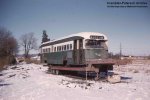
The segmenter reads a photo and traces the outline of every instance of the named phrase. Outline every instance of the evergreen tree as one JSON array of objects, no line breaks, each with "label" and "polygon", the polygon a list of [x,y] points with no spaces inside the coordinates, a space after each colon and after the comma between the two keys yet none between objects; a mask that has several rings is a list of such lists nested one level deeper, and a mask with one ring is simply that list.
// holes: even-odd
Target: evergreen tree
[{"label": "evergreen tree", "polygon": [[45,42],[50,41],[50,39],[48,39],[48,35],[46,34],[46,30],[43,30],[42,43]]}]

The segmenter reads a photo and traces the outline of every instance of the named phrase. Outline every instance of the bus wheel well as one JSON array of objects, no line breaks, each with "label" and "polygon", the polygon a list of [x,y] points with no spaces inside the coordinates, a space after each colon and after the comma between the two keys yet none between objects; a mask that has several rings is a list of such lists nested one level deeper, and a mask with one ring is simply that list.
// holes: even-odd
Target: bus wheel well
[{"label": "bus wheel well", "polygon": [[44,60],[44,63],[47,63],[47,60]]}]

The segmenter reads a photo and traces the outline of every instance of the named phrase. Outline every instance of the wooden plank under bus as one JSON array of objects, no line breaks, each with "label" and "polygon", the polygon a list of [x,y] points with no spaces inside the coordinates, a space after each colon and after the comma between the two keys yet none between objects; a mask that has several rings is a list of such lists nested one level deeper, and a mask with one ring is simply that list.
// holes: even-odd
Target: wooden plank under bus
[{"label": "wooden plank under bus", "polygon": [[50,68],[53,70],[58,70],[71,71],[86,71],[86,68],[84,67],[65,67],[59,66],[55,66]]},{"label": "wooden plank under bus", "polygon": [[87,64],[95,64],[108,65],[114,65],[116,63],[112,60],[94,60],[90,61],[86,61]]}]

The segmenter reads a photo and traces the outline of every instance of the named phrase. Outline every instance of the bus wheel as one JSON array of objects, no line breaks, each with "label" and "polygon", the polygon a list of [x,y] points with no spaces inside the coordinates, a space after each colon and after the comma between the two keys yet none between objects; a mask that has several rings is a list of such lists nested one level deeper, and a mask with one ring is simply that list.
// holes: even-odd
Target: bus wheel
[{"label": "bus wheel", "polygon": [[58,71],[60,70],[56,70],[55,73],[57,75],[59,75],[60,72]]},{"label": "bus wheel", "polygon": [[51,70],[51,73],[54,74],[55,74],[55,70]]}]

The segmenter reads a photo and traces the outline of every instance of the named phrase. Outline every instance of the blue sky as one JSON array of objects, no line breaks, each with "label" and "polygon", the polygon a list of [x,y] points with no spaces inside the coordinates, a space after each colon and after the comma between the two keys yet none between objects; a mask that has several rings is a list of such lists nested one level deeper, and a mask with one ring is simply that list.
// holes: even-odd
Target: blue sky
[{"label": "blue sky", "polygon": [[[150,0],[131,0],[134,1],[145,1],[149,4],[147,8],[107,8],[107,2],[112,0],[4,0],[0,0],[0,26],[6,28],[11,31],[18,40],[20,36],[25,33],[34,32],[38,39],[38,43],[40,44],[43,30],[46,30],[48,34],[51,39],[55,39],[59,37],[65,36],[73,33],[89,31],[92,32],[99,32],[103,33],[107,35],[109,39],[109,51],[115,53],[119,53],[120,43],[122,44],[122,50],[124,54],[141,55],[150,55]],[[120,1],[118,0],[113,0],[114,1]],[[125,1],[131,1],[127,0]]]}]

